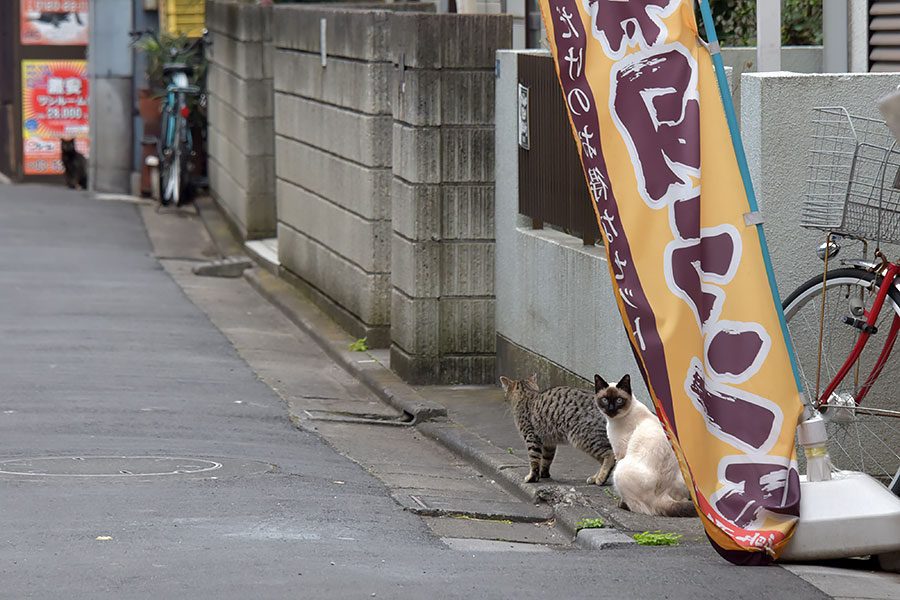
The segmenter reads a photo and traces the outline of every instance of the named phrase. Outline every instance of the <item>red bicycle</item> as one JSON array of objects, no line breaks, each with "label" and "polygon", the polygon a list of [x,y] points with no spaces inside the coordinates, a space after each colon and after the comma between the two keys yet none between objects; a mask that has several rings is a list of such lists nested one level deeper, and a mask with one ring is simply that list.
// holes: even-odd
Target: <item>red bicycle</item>
[{"label": "red bicycle", "polygon": [[[800,374],[809,402],[808,411],[818,410],[827,422],[829,455],[834,469],[864,471],[900,493],[900,370],[885,368],[900,331],[900,263],[888,259],[882,245],[900,244],[900,149],[895,138],[883,121],[850,115],[843,107],[815,108],[816,132],[801,225],[826,231],[826,242],[817,250],[825,265],[823,273],[806,281],[783,301],[783,307]],[[875,241],[874,259],[838,257],[844,246],[856,248],[867,258],[869,241]],[[800,453],[801,468],[805,457]]]}]

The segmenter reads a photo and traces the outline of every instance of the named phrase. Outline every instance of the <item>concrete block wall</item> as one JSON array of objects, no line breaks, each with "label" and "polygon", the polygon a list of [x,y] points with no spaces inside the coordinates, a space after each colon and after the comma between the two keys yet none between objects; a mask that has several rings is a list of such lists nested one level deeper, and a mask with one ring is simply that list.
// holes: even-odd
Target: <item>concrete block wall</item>
[{"label": "concrete block wall", "polygon": [[494,260],[494,100],[496,51],[512,44],[512,20],[509,16],[396,14],[391,21],[398,79],[393,88],[393,120],[391,282],[391,367],[409,382],[482,383],[494,381],[496,370]]},{"label": "concrete block wall", "polygon": [[390,11],[319,6],[282,6],[274,9],[273,31],[276,179],[279,255],[283,275],[298,286],[354,337],[366,337],[369,347],[388,347],[390,339],[391,202],[392,120],[389,82],[393,80],[393,50],[390,44]]},{"label": "concrete block wall", "polygon": [[243,4],[225,0],[207,0],[207,24],[213,44],[209,53],[208,84],[209,91],[208,120],[209,176],[211,193],[242,239],[256,239],[274,236],[276,231],[274,113],[272,50],[272,7]]},{"label": "concrete block wall", "polygon": [[[495,377],[493,196],[495,51],[511,44],[512,18],[505,16],[433,14],[433,5],[416,3],[369,6],[283,5],[267,8],[211,0],[209,14],[218,58],[211,71],[215,124],[211,126],[218,178],[217,199],[248,235],[250,202],[232,203],[223,189],[253,185],[272,191],[276,206],[271,214],[278,239],[279,274],[297,287],[354,337],[366,337],[369,347],[391,347],[392,367],[410,381],[419,383],[492,381]],[[239,119],[267,119],[271,120],[239,140],[241,130],[230,123]],[[256,152],[267,160],[255,167],[244,160]],[[272,93],[265,95],[269,77]],[[265,31],[272,37],[253,37]]]}]

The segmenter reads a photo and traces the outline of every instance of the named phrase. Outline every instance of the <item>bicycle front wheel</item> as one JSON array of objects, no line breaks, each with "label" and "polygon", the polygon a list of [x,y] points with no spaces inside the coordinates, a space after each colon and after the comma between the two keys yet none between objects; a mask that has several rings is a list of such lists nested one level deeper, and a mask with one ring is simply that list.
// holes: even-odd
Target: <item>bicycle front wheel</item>
[{"label": "bicycle front wheel", "polygon": [[[891,286],[878,318],[875,331],[848,373],[821,408],[827,424],[829,454],[835,469],[864,471],[888,485],[900,467],[900,370],[886,367],[857,407],[860,392],[876,365],[890,331],[894,315],[900,315],[900,291]],[[862,319],[874,302],[882,278],[861,268],[830,269],[826,281],[823,274],[807,281],[785,299],[783,307],[806,395],[811,405],[820,397],[849,357],[862,331],[844,322],[844,317]],[[805,470],[805,458],[801,450],[798,454],[801,469]],[[821,361],[819,340],[821,331]]]}]

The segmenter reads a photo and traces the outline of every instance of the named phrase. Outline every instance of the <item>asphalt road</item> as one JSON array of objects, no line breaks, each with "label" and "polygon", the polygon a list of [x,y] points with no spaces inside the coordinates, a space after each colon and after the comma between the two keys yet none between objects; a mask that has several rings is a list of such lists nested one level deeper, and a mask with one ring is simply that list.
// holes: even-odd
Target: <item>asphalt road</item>
[{"label": "asphalt road", "polygon": [[[388,485],[328,444],[318,433],[293,426],[284,400],[259,378],[206,313],[195,306],[154,255],[137,207],[130,203],[96,201],[83,193],[42,186],[0,186],[0,496],[0,597],[5,598],[401,598],[824,598],[824,594],[782,568],[738,568],[721,561],[707,546],[693,545],[678,549],[635,547],[597,553],[569,546],[466,545],[451,547],[421,517],[404,510],[393,498]],[[351,383],[341,383],[349,399],[364,393]]]}]

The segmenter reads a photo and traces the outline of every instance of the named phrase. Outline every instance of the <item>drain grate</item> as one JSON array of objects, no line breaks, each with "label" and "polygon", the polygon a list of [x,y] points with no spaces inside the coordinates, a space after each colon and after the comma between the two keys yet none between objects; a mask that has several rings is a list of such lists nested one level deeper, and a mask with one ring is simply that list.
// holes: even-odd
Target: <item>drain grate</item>
[{"label": "drain grate", "polygon": [[311,420],[340,422],[347,423],[372,424],[394,426],[412,426],[414,423],[414,415],[405,412],[398,415],[387,415],[371,413],[358,413],[346,411],[304,410],[304,414]]}]

